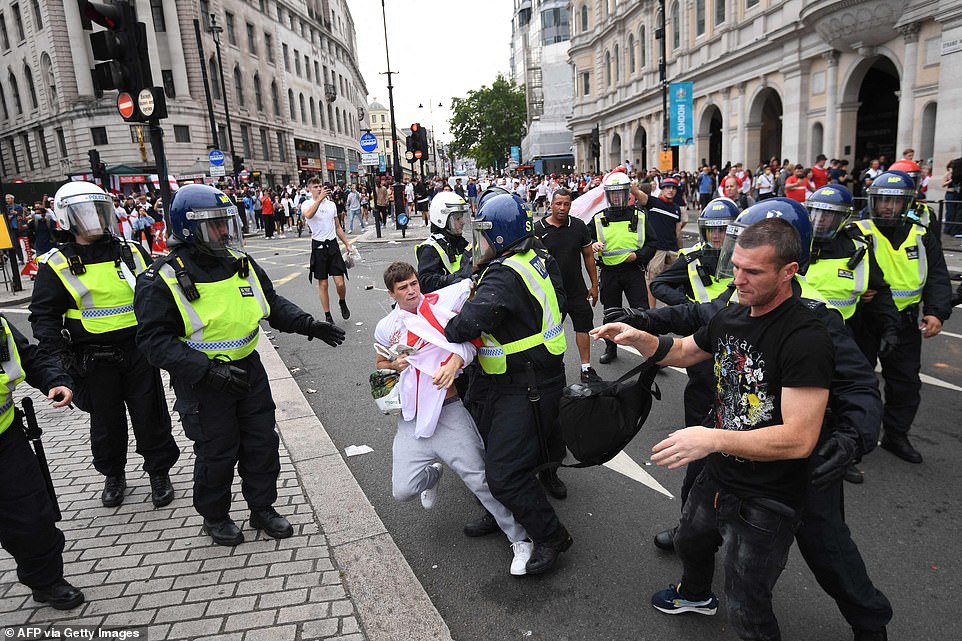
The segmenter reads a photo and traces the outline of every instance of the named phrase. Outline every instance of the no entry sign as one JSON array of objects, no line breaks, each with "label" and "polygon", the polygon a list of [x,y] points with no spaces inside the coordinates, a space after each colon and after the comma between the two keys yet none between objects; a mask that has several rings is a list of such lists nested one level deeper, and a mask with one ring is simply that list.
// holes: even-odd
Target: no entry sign
[{"label": "no entry sign", "polygon": [[134,110],[134,101],[130,94],[122,92],[118,94],[117,103],[118,110],[122,117],[126,119],[132,117]]}]

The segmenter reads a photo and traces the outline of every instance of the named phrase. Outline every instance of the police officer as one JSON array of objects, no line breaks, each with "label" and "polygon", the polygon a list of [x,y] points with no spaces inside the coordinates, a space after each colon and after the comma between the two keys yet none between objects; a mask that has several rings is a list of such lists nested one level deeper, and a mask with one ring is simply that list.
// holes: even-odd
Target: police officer
[{"label": "police officer", "polygon": [[[915,196],[915,185],[901,173],[885,172],[876,178],[868,190],[868,218],[858,221],[857,225],[869,241],[876,260],[884,272],[900,317],[897,333],[897,345],[889,351],[884,350],[883,339],[888,340],[883,334],[875,311],[866,309],[856,321],[856,340],[871,364],[880,359],[885,383],[882,447],[909,463],[922,463],[922,456],[910,443],[908,436],[920,403],[921,339],[935,337],[951,314],[952,292],[939,234],[909,216]],[[919,322],[920,304],[922,317]]]},{"label": "police officer", "polygon": [[344,331],[328,322],[321,322],[276,293],[266,274],[247,254],[231,246],[240,239],[241,224],[237,209],[222,192],[208,185],[188,185],[177,191],[170,205],[170,254],[157,260],[139,279],[134,304],[138,322],[137,342],[151,364],[170,371],[178,411],[187,437],[194,441],[195,459],[193,504],[204,518],[203,527],[217,545],[233,546],[243,543],[243,533],[230,517],[231,491],[235,463],[242,478],[242,491],[250,509],[250,525],[274,538],[287,538],[294,532],[290,523],[273,508],[280,465],[273,399],[265,370],[256,351],[260,321],[265,318],[276,330],[299,333],[336,346],[344,340]]},{"label": "police officer", "polygon": [[[872,584],[858,549],[845,522],[842,479],[854,460],[874,449],[877,442],[882,411],[876,376],[845,326],[839,313],[806,280],[796,277],[793,287],[794,296],[801,297],[827,327],[835,349],[835,360],[827,413],[816,449],[811,458],[811,487],[806,496],[796,537],[799,549],[819,584],[834,600],[854,632],[855,641],[884,641],[892,610],[888,598]],[[738,299],[733,285],[708,304],[690,303],[648,310],[623,310],[619,318],[637,328],[657,334],[690,334],[709,322],[719,308]],[[807,250],[811,243],[811,225],[801,205],[787,198],[773,198],[758,203],[741,214],[731,226],[719,259],[720,276],[730,275],[731,256],[739,228],[765,218],[773,211],[793,224],[802,238],[803,256],[800,264],[803,271],[809,258]],[[667,550],[673,550],[674,528],[656,535],[656,545]],[[685,483],[688,488],[705,464],[704,460],[687,465]],[[664,546],[659,544],[658,537],[668,540]],[[683,487],[683,501],[688,494]]]},{"label": "police officer", "polygon": [[[645,276],[645,268],[654,256],[657,249],[657,239],[644,210],[638,208],[647,202],[647,196],[637,189],[633,190],[629,177],[624,172],[613,172],[604,179],[603,184],[608,207],[594,216],[593,236],[596,241],[592,247],[600,256],[600,300],[606,313],[622,309],[623,294],[630,308],[648,308],[648,298]],[[609,364],[617,358],[617,347],[614,342],[606,340],[605,352],[598,361],[603,364]],[[629,204],[629,197],[633,194],[637,198],[636,204]]]},{"label": "police officer", "polygon": [[479,432],[487,434],[486,473],[492,494],[514,514],[536,544],[526,568],[527,574],[540,574],[552,569],[560,554],[569,548],[573,540],[553,510],[532,471],[545,461],[560,461],[564,455],[564,445],[560,438],[558,420],[559,404],[565,382],[563,359],[566,344],[561,323],[566,298],[558,265],[532,236],[533,226],[530,214],[513,195],[494,195],[481,206],[472,224],[474,255],[478,278],[475,294],[445,328],[445,337],[454,343],[482,339],[477,358],[484,373],[481,378],[490,386],[479,424]]},{"label": "police officer", "polygon": [[470,214],[469,205],[461,196],[453,192],[441,192],[431,201],[429,215],[431,226],[431,234],[427,240],[414,248],[417,258],[418,279],[421,284],[421,293],[429,293],[471,276],[471,265],[470,254],[466,253],[469,244],[462,234],[466,219]]},{"label": "police officer", "polygon": [[28,342],[26,338],[0,315],[0,436],[0,545],[16,560],[18,581],[31,589],[35,601],[48,604],[57,610],[71,610],[84,602],[84,594],[64,579],[63,566],[64,535],[56,526],[55,510],[38,461],[31,449],[22,427],[22,418],[14,407],[13,390],[26,378],[29,384],[42,392],[47,389],[47,398],[53,400],[52,407],[66,407],[73,398],[71,379],[62,369],[56,359]]},{"label": "police officer", "polygon": [[152,259],[139,243],[121,239],[113,234],[115,216],[111,198],[99,186],[86,182],[70,182],[58,189],[53,204],[60,229],[72,238],[41,257],[30,306],[32,330],[43,350],[59,358],[76,383],[76,405],[90,414],[90,441],[95,469],[106,477],[101,498],[104,507],[118,507],[125,499],[128,440],[127,412],[130,416],[138,452],[144,459],[143,467],[150,479],[152,503],[157,507],[167,506],[175,497],[168,472],[181,455],[171,433],[171,422],[159,369],[150,365],[135,345],[136,321],[133,304],[136,277],[145,271]]}]

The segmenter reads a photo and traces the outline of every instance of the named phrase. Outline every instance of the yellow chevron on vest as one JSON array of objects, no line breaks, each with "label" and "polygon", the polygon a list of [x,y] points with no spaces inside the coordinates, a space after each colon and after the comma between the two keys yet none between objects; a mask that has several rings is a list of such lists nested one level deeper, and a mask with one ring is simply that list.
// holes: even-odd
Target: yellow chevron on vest
[{"label": "yellow chevron on vest", "polygon": [[493,335],[482,333],[482,346],[478,351],[478,359],[484,372],[488,374],[504,374],[507,369],[507,356],[525,351],[541,345],[545,346],[551,354],[560,355],[566,351],[566,343],[561,322],[562,318],[555,291],[547,272],[543,259],[532,250],[522,253],[513,255],[505,259],[502,264],[510,268],[520,276],[531,296],[538,301],[542,309],[541,332],[502,345]]},{"label": "yellow chevron on vest", "polygon": [[[159,273],[169,288],[183,320],[185,331],[181,339],[187,346],[202,352],[210,358],[221,357],[231,360],[239,360],[251,354],[257,346],[260,320],[268,318],[270,311],[266,296],[252,267],[246,278],[239,276],[236,272],[224,280],[207,283],[194,282],[201,297],[192,301],[188,301],[177,281],[174,268],[167,262],[160,268]],[[231,251],[232,256],[238,259],[241,255]]]},{"label": "yellow chevron on vest", "polygon": [[[714,275],[710,275],[711,283],[706,286],[697,270],[701,263],[701,256],[687,263],[687,273],[693,296],[686,295],[692,302],[707,303],[716,298],[726,290],[732,279],[717,279]],[[679,260],[688,260],[683,257],[688,253],[700,251],[704,248],[705,243],[698,243],[693,246],[679,251]]]},{"label": "yellow chevron on vest", "polygon": [[609,222],[607,226],[602,225],[600,216],[596,216],[594,220],[598,241],[605,244],[605,248],[600,252],[603,265],[612,266],[620,264],[626,261],[630,253],[640,251],[645,242],[645,222],[643,216],[639,214],[636,234],[630,231],[630,221]]},{"label": "yellow chevron on vest", "polygon": [[449,274],[453,274],[459,270],[461,265],[461,260],[464,254],[459,254],[453,263],[449,260],[447,253],[441,245],[433,238],[429,237],[425,242],[415,246],[415,252],[416,256],[422,247],[429,246],[434,248],[438,253],[443,266]]},{"label": "yellow chevron on vest", "polygon": [[[85,330],[93,334],[100,334],[136,326],[136,321],[133,308],[134,292],[123,271],[130,271],[123,261],[118,267],[113,260],[91,264],[84,263],[85,273],[76,275],[71,272],[67,258],[59,249],[53,248],[37,260],[42,264],[49,264],[73,299],[77,308],[66,310],[66,318],[79,320]],[[147,269],[147,265],[139,251],[131,245],[134,267],[131,275],[135,277]]]},{"label": "yellow chevron on vest", "polygon": [[[868,288],[869,271],[867,258],[865,256],[853,270],[848,265],[848,258],[842,258],[820,259],[815,262],[811,263],[804,277],[830,304],[839,310],[845,320],[849,319],[855,312],[860,298]],[[855,241],[857,250],[860,241]]]},{"label": "yellow chevron on vest", "polygon": [[0,363],[0,434],[6,431],[14,421],[14,409],[13,392],[16,386],[25,379],[25,375],[13,335],[5,318],[0,317],[2,335],[0,339],[6,342],[10,357],[8,361]]},{"label": "yellow chevron on vest", "polygon": [[861,220],[856,223],[866,237],[871,237],[874,255],[890,286],[897,309],[901,311],[921,301],[923,288],[927,280],[928,266],[923,237],[928,231],[925,227],[914,223],[906,238],[898,248],[894,248],[888,239],[882,234],[871,220]]}]

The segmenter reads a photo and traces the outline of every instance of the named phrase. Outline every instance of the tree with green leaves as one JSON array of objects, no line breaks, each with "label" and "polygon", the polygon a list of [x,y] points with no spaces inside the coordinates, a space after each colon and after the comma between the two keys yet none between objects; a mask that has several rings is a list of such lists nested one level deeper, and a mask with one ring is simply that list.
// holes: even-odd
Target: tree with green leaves
[{"label": "tree with green leaves", "polygon": [[478,90],[469,91],[466,97],[452,99],[453,114],[450,124],[452,138],[451,149],[454,154],[474,158],[480,167],[503,167],[512,145],[519,145],[526,132],[526,103],[524,87],[506,79],[500,73],[490,87],[484,85]]}]

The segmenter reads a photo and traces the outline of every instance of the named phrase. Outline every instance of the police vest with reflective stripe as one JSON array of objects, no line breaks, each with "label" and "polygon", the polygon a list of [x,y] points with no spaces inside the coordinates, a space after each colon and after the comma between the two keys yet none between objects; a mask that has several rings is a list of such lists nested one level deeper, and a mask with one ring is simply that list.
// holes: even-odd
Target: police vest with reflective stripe
[{"label": "police vest with reflective stripe", "polygon": [[608,222],[607,226],[602,223],[603,214],[597,215],[594,220],[598,242],[604,243],[605,247],[600,253],[603,265],[612,266],[620,264],[627,260],[629,254],[640,251],[645,242],[645,223],[644,216],[637,211],[637,232],[630,231],[631,221]]},{"label": "police vest with reflective stripe", "polygon": [[542,310],[541,331],[525,338],[502,344],[492,335],[485,333],[481,334],[482,346],[478,351],[478,360],[484,372],[488,374],[504,374],[507,369],[507,356],[544,345],[551,354],[560,355],[566,351],[566,342],[561,324],[562,318],[555,291],[543,260],[533,249],[523,253],[510,256],[502,261],[503,265],[508,267],[520,276],[531,296],[538,301]]},{"label": "police vest with reflective stripe", "polygon": [[[712,274],[708,275],[712,283],[705,285],[697,268],[702,265],[700,255],[687,262],[687,273],[693,296],[686,295],[692,302],[706,303],[713,300],[725,291],[732,279],[718,279]],[[699,243],[691,247],[679,251],[679,259],[687,261],[686,255],[701,251],[704,247],[704,243]]]},{"label": "police vest with reflective stripe", "polygon": [[[251,354],[257,345],[260,320],[268,318],[270,309],[263,290],[254,270],[250,269],[246,278],[236,273],[223,280],[206,283],[194,283],[200,296],[197,300],[189,301],[177,281],[174,268],[165,262],[158,272],[171,291],[184,323],[185,335],[180,338],[187,346],[204,353],[210,358],[223,357],[229,360],[239,360]],[[230,251],[233,257],[237,259],[241,255]]]},{"label": "police vest with reflective stripe", "polygon": [[9,360],[0,363],[0,434],[6,431],[14,420],[14,409],[13,392],[16,386],[25,379],[25,375],[13,335],[5,318],[0,317],[2,332],[1,340],[5,341],[10,356]]},{"label": "police vest with reflective stripe", "polygon": [[[862,260],[853,269],[848,266],[849,257],[819,259],[811,263],[805,274],[805,280],[809,283],[833,306],[839,310],[846,321],[854,314],[860,298],[868,288],[869,272],[867,256],[863,256]],[[853,239],[856,252],[867,243],[859,239]]]},{"label": "police vest with reflective stripe", "polygon": [[126,241],[121,241],[130,245],[134,263],[133,272],[122,259],[119,264],[111,260],[90,264],[84,263],[85,273],[78,275],[72,273],[66,256],[57,248],[52,249],[38,259],[39,263],[49,265],[72,297],[77,308],[66,309],[65,318],[79,320],[86,331],[92,334],[101,334],[136,326],[137,321],[134,314],[133,301],[136,276],[146,270],[148,266],[139,250]]},{"label": "police vest with reflective stripe", "polygon": [[872,220],[861,220],[856,223],[867,238],[871,238],[874,255],[891,288],[896,307],[900,311],[920,302],[928,271],[927,258],[923,238],[927,231],[925,227],[914,223],[906,238],[896,250],[890,242],[877,228]]},{"label": "police vest with reflective stripe", "polygon": [[458,254],[454,262],[449,259],[447,252],[441,245],[435,237],[431,235],[425,242],[415,246],[416,257],[422,247],[429,246],[434,248],[438,253],[443,266],[449,274],[453,274],[460,270],[463,254]]}]

